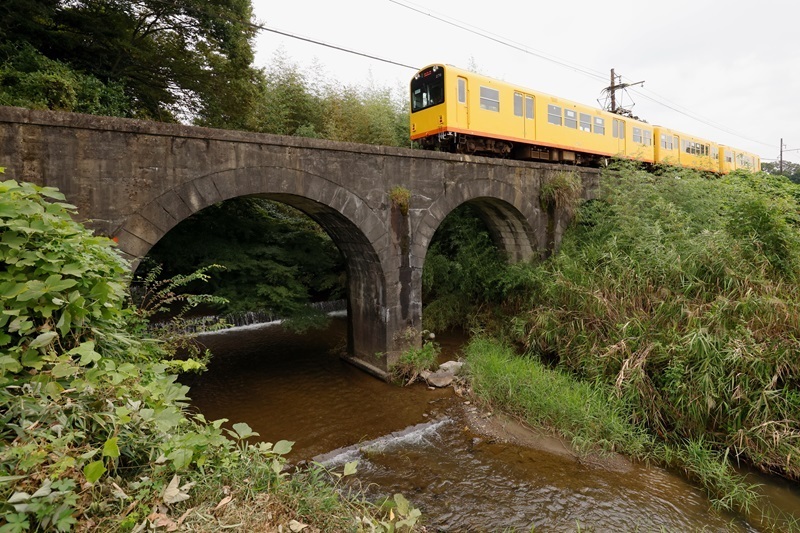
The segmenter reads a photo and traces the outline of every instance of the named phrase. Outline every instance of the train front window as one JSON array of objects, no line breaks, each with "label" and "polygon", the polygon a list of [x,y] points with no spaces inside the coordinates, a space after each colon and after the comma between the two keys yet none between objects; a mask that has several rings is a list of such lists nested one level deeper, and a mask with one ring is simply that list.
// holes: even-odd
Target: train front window
[{"label": "train front window", "polygon": [[444,70],[442,67],[434,66],[426,69],[418,73],[411,81],[411,93],[412,113],[443,103],[445,99],[444,82]]}]

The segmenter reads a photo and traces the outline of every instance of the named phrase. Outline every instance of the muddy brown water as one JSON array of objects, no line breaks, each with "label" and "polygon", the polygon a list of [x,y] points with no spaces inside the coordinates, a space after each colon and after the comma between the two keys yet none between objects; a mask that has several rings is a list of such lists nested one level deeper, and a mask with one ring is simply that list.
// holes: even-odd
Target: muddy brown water
[{"label": "muddy brown water", "polygon": [[[335,352],[344,346],[346,329],[343,318],[335,318],[328,329],[299,335],[288,332],[277,324],[252,326],[201,336],[202,341],[216,355],[205,374],[187,379],[194,406],[209,419],[227,418],[232,422],[246,422],[267,442],[284,439],[296,441],[288,460],[295,462],[314,459],[336,468],[351,460],[359,460],[357,479],[369,497],[379,498],[401,492],[423,511],[424,523],[436,531],[498,531],[509,530],[564,531],[759,531],[759,527],[736,515],[715,513],[703,493],[680,477],[662,469],[619,461],[594,463],[576,458],[573,454],[517,446],[473,432],[465,415],[465,399],[457,397],[451,388],[431,390],[420,384],[402,388],[383,382],[339,359]],[[758,480],[765,483],[767,496],[788,513],[800,509],[800,491],[795,484]],[[439,336],[444,358],[456,358],[465,335]]]}]

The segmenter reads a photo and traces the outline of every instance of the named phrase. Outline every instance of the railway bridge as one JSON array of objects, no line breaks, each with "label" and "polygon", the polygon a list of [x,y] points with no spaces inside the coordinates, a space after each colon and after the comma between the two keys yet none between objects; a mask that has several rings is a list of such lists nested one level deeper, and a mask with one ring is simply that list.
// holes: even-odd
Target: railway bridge
[{"label": "railway bridge", "polygon": [[598,170],[273,135],[67,113],[0,107],[0,166],[7,168],[3,178],[59,188],[79,211],[80,220],[97,233],[114,238],[133,268],[168,231],[191,215],[215,203],[241,196],[258,196],[282,202],[303,211],[327,231],[346,259],[348,280],[349,361],[383,378],[389,367],[409,344],[419,344],[422,266],[433,235],[448,213],[466,202],[476,206],[499,247],[514,262],[545,256],[555,250],[571,214],[540,203],[541,187],[562,172],[578,172],[583,180],[585,198],[591,195],[599,178]]}]

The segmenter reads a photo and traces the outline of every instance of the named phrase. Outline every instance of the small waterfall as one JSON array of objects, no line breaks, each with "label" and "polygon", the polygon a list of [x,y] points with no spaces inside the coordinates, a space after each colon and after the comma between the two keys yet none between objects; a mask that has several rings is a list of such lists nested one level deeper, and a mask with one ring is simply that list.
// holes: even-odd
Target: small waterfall
[{"label": "small waterfall", "polygon": [[[218,330],[220,322],[225,325],[223,329],[230,327],[242,327],[275,322],[280,322],[284,317],[263,309],[225,315],[211,315],[183,318],[182,331],[187,334],[201,333]],[[308,307],[332,316],[342,316],[347,314],[347,300],[340,300],[309,303]],[[160,322],[152,325],[152,329],[156,329],[166,322]]]}]

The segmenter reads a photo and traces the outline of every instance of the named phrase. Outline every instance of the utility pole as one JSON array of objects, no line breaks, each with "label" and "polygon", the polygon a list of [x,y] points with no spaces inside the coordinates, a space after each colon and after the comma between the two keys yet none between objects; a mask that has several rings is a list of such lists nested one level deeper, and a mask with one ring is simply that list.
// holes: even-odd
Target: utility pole
[{"label": "utility pole", "polygon": [[617,78],[621,78],[621,76],[617,76],[613,67],[610,72],[610,85],[602,90],[610,95],[610,110],[612,113],[623,114],[632,116],[631,111],[623,108],[617,108],[616,95],[616,91],[639,85],[643,85],[644,81],[629,84],[627,83],[617,83]]},{"label": "utility pole", "polygon": [[779,168],[779,172],[782,176],[783,172],[783,151],[784,147],[783,138],[781,138],[780,141],[780,149]]},{"label": "utility pole", "polygon": [[616,97],[615,99],[616,91],[615,82],[616,78],[615,74],[615,70],[613,67],[610,72],[610,85],[608,89],[610,94],[611,102],[611,107],[610,112],[615,113],[616,111]]}]

